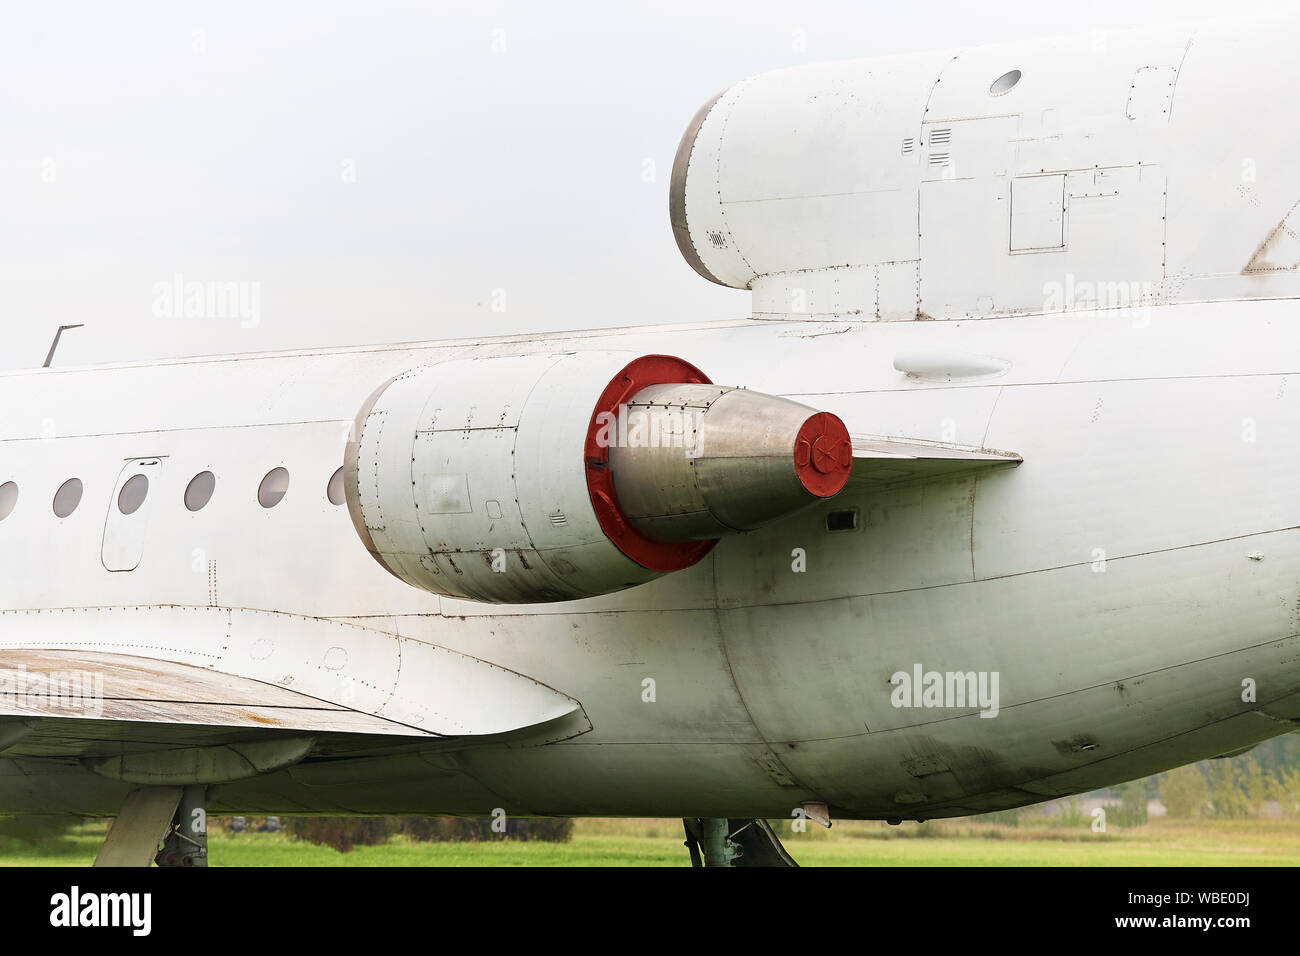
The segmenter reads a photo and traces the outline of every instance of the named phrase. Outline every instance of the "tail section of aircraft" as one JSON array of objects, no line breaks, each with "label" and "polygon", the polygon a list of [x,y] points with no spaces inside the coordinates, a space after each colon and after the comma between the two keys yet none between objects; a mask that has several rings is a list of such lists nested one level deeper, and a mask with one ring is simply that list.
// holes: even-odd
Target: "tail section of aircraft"
[{"label": "tail section of aircraft", "polygon": [[[183,856],[179,828],[195,808],[252,812],[681,815],[691,852],[711,862],[783,858],[762,817],[929,819],[1028,805],[1233,751],[1292,729],[1300,715],[1295,584],[1300,575],[1300,526],[1290,491],[1300,454],[1295,391],[1300,263],[1293,125],[1257,104],[1300,79],[1293,16],[801,67],[743,80],[703,107],[683,137],[672,179],[669,214],[682,254],[708,280],[753,291],[752,320],[5,373],[0,385],[0,811],[123,812],[104,860],[149,862],[162,832]],[[92,693],[54,694],[32,674],[86,671]]]},{"label": "tail section of aircraft", "polygon": [[1294,163],[1294,129],[1270,106],[1275,92],[1296,88],[1300,67],[1294,55],[1300,18],[1286,16],[1074,37],[887,58],[815,64],[763,74],[735,84],[706,105],[687,129],[675,162],[669,211],[681,253],[702,276],[727,286],[752,290],[756,317],[835,321],[940,319],[1151,307],[1182,303],[1300,296],[1300,175]]}]

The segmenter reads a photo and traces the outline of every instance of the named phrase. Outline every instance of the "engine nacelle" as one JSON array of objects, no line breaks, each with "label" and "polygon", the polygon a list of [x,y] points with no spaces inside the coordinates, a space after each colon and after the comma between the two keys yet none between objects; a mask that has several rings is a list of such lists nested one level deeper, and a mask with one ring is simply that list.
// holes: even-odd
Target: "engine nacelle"
[{"label": "engine nacelle", "polygon": [[345,462],[345,492],[353,524],[372,555],[393,574],[413,586],[441,595],[495,603],[529,603],[581,599],[630,587],[697,563],[723,535],[753,529],[839,491],[852,465],[847,433],[837,418],[780,398],[712,385],[701,371],[679,358],[610,352],[580,352],[454,360],[410,370],[386,382],[359,412]]}]

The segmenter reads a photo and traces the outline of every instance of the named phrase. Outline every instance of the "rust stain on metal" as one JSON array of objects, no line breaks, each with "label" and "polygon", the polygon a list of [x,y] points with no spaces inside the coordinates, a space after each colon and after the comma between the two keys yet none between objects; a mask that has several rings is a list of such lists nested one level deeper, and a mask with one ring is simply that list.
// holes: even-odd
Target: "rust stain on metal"
[{"label": "rust stain on metal", "polygon": [[[1294,271],[1300,267],[1300,237],[1289,224],[1290,218],[1296,207],[1294,205],[1288,213],[1259,245],[1248,263],[1242,271],[1244,275],[1264,273]],[[1275,261],[1275,257],[1287,244],[1290,239],[1292,261],[1288,264]]]}]

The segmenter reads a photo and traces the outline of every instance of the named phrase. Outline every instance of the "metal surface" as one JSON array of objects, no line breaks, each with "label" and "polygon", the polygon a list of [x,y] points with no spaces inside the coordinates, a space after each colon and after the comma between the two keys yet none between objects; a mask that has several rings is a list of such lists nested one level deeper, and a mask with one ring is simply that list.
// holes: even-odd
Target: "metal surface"
[{"label": "metal surface", "polygon": [[[224,784],[208,799],[224,812],[556,814],[788,820],[793,809],[822,804],[834,818],[927,819],[1015,807],[1140,777],[1288,733],[1300,717],[1300,508],[1292,491],[1300,459],[1300,280],[1282,231],[1299,194],[1292,125],[1241,104],[1296,84],[1296,19],[1109,36],[1105,58],[1072,40],[787,70],[732,86],[698,126],[684,192],[689,233],[709,274],[754,293],[754,320],[0,373],[0,480],[21,490],[0,527],[0,649],[8,671],[54,653],[114,680],[97,716],[9,700],[0,733],[0,812],[116,813],[132,784],[94,772],[86,761],[310,736],[303,760]],[[835,415],[855,437],[853,477],[837,496],[720,542],[694,565],[658,577],[611,544],[591,506],[582,453],[597,397],[635,356],[681,354],[719,380]],[[137,569],[111,573],[102,563],[104,520],[124,461],[166,455]],[[1011,182],[1037,174],[1063,175],[1065,248],[1012,250]],[[998,701],[927,705],[893,695],[892,678],[916,669],[999,677]],[[290,472],[290,491],[274,509],[257,504],[258,482],[275,467]],[[85,483],[81,506],[62,519],[50,512],[55,489],[74,475]],[[188,481],[207,470],[217,479],[211,502],[193,513],[182,504]],[[346,510],[325,494],[352,438]],[[1053,215],[1040,203],[1016,235],[1037,236]],[[1103,283],[1133,280],[1127,306],[1105,299]],[[741,526],[740,503],[723,494],[717,519]],[[989,85],[1017,68],[1022,81],[995,98]],[[1243,179],[1242,155],[1271,173]]]},{"label": "metal surface", "polygon": [[[413,644],[370,629],[305,620],[272,620],[222,609],[133,608],[0,616],[8,641],[33,644],[33,649],[0,648],[0,713],[25,718],[49,718],[165,724],[178,728],[222,727],[276,732],[367,734],[401,738],[486,737],[523,731],[582,713],[576,701],[519,674],[427,643]],[[220,641],[232,654],[219,670],[165,657],[183,657],[185,643],[215,648]],[[94,642],[129,653],[75,649]],[[179,638],[173,648],[161,642],[168,634]]]},{"label": "metal surface", "polygon": [[[804,321],[985,317],[1096,308],[1120,310],[1179,302],[1257,300],[1300,294],[1300,247],[1287,223],[1300,191],[1293,162],[1295,131],[1266,112],[1244,109],[1265,91],[1291,88],[1299,71],[1290,52],[1300,40],[1300,18],[1289,14],[1108,33],[1100,45],[1095,34],[866,60],[811,64],[758,75],[731,87],[692,122],[675,170],[670,213],[684,258],[706,278],[754,291],[754,315]],[[1006,74],[1022,78],[1006,89],[992,87]]]},{"label": "metal surface", "polygon": [[1011,452],[956,447],[937,442],[904,442],[854,435],[852,442],[854,465],[849,482],[880,485],[919,481],[942,476],[955,476],[966,472],[1011,467],[1021,463],[1021,456]]},{"label": "metal surface", "polygon": [[620,551],[642,567],[664,573],[681,570],[697,563],[711,550],[715,542],[711,540],[662,540],[646,534],[629,519],[617,492],[611,456],[630,441],[626,426],[627,403],[644,388],[667,383],[692,387],[708,386],[709,380],[699,369],[676,357],[651,355],[638,358],[619,371],[602,392],[594,410],[584,446],[584,461],[590,498],[602,531]]},{"label": "metal surface", "polygon": [[86,765],[94,773],[122,782],[155,786],[188,786],[226,783],[276,771],[297,764],[312,751],[315,741],[309,737],[283,737],[277,739],[195,748],[168,748],[149,752],[128,754],[87,760]]},{"label": "metal surface", "polygon": [[206,798],[208,787],[201,785],[185,786],[180,801],[162,846],[154,859],[159,867],[208,867],[207,817]]},{"label": "metal surface", "polygon": [[[465,768],[491,789],[473,789],[462,773],[376,756],[364,773],[338,766],[328,791],[299,782],[324,770],[307,764],[223,787],[222,805],[269,812],[319,803],[359,810],[478,812],[486,805],[566,812],[781,816],[808,800],[826,802],[837,816],[936,816],[1034,801],[1238,748],[1284,731],[1300,712],[1300,685],[1290,664],[1298,633],[1282,599],[1300,576],[1300,541],[1286,488],[1300,453],[1293,365],[1300,343],[1291,302],[1256,302],[1225,313],[1212,304],[1158,308],[1143,327],[1099,313],[967,323],[861,324],[838,336],[792,336],[808,326],[761,322],[715,329],[617,331],[595,341],[625,352],[678,351],[733,381],[836,413],[855,434],[879,436],[884,456],[856,459],[853,479],[835,500],[722,543],[700,565],[606,598],[509,608],[438,597],[409,586],[374,564],[345,513],[324,498],[352,417],[379,380],[456,355],[588,348],[592,337],[368,350],[0,375],[0,446],[23,495],[0,527],[0,626],[7,652],[46,653],[134,655],[159,673],[150,704],[105,700],[130,721],[52,718],[0,756],[0,795],[9,809],[60,806],[112,814],[124,786],[39,757],[88,749],[116,723],[115,747],[212,735],[212,728],[166,702],[172,663],[257,682],[268,698],[212,699],[273,717],[295,691],[330,705],[321,715],[344,729],[365,726],[389,747],[395,722],[420,730],[448,717],[482,731],[538,721],[529,692],[590,718],[591,731],[557,746],[483,746],[464,753]],[[113,575],[100,564],[101,523],[116,476],[146,430],[169,456],[148,540],[149,569]],[[923,645],[927,667],[1001,672],[1000,716],[891,707],[888,675],[914,664]],[[1011,365],[993,387],[911,379],[892,360],[916,341],[945,351],[1004,357]],[[74,470],[86,479],[86,500],[54,536],[47,496]],[[256,484],[277,459],[286,461],[296,490],[270,512],[256,504]],[[190,476],[208,468],[218,477],[212,503],[192,514],[180,502]],[[1251,705],[1217,690],[1241,672],[1256,676],[1264,692]],[[223,393],[220,428],[206,404],[184,411],[162,395]],[[218,559],[219,606],[211,607],[210,575],[193,570],[196,542]],[[828,510],[858,510],[857,530],[828,532]],[[81,396],[111,392],[136,397],[110,414]],[[37,407],[60,418],[63,437],[43,441]],[[1091,751],[1056,746],[1084,734],[1099,741]],[[1255,421],[1257,442],[1242,442],[1243,407]],[[1026,463],[1003,466],[992,449],[1014,449]],[[482,692],[473,674],[498,674],[500,689]],[[792,570],[792,549],[805,549],[808,572]],[[141,724],[146,706],[174,725]],[[1095,548],[1105,548],[1105,574],[1092,571]],[[658,688],[654,704],[641,700],[646,677]],[[963,472],[947,475],[930,470],[955,459]],[[896,445],[917,446],[915,456],[898,460]],[[814,368],[817,396],[800,395]],[[254,731],[232,706],[225,718]],[[897,470],[865,480],[875,465]]]},{"label": "metal surface", "polygon": [[48,351],[42,367],[47,369],[51,366],[56,351],[61,340],[62,335],[65,331],[77,328],[83,327],[84,323],[67,325],[60,325],[57,329]]},{"label": "metal surface", "polygon": [[110,499],[105,520],[101,558],[106,570],[114,572],[133,571],[143,560],[154,496],[147,494],[142,503],[131,513],[125,513],[120,504],[120,496],[125,485],[139,476],[144,478],[153,487],[157,486],[164,467],[164,460],[155,456],[127,462],[118,477]]},{"label": "metal surface", "polygon": [[[1249,303],[1227,316],[1210,304],[1157,309],[1144,327],[1096,313],[967,323],[865,324],[833,337],[786,337],[800,327],[777,323],[665,332],[621,331],[598,341],[642,354],[667,347],[756,390],[797,400],[808,368],[817,369],[817,402],[858,433],[918,448],[915,459],[856,459],[855,477],[836,499],[722,544],[700,565],[608,598],[508,609],[429,595],[390,576],[365,553],[346,514],[323,497],[349,422],[374,386],[402,370],[466,352],[462,345],[0,375],[0,434],[22,497],[1,526],[0,622],[9,651],[134,655],[160,671],[158,689],[145,695],[162,719],[195,721],[164,704],[170,663],[251,679],[269,694],[293,691],[332,703],[324,718],[389,734],[388,720],[423,729],[455,698],[486,727],[520,726],[509,714],[528,687],[554,688],[595,727],[567,746],[476,748],[467,767],[516,806],[555,812],[727,815],[742,803],[757,816],[783,816],[808,799],[828,803],[837,816],[936,816],[1028,802],[1245,746],[1278,733],[1300,710],[1300,684],[1288,663],[1297,632],[1281,600],[1300,573],[1290,496],[1259,491],[1286,487],[1300,452],[1294,389],[1284,388],[1300,346],[1291,303]],[[170,455],[149,536],[150,573],[110,574],[100,564],[100,534],[114,478],[147,429]],[[0,792],[9,807],[61,805],[111,814],[123,795],[86,770],[40,770],[36,755],[93,746],[39,734],[0,756]],[[426,764],[424,779],[397,759],[340,775],[328,798],[351,808],[478,812],[491,798]],[[921,640],[942,669],[999,670],[1003,697],[999,718],[890,707],[887,677],[913,664]],[[1012,365],[993,388],[914,380],[893,367],[893,357],[918,339],[947,351],[1005,357]],[[295,780],[298,768],[226,786],[220,799],[273,812],[326,798]],[[219,392],[228,378],[242,379],[221,413],[240,428],[194,428],[164,394]],[[86,501],[54,536],[46,497],[75,468],[87,481]],[[273,457],[285,458],[301,494],[266,512],[254,494]],[[923,476],[962,448],[984,460],[1013,448],[1026,462]],[[190,476],[210,468],[219,487],[208,507],[191,515],[179,501]],[[1260,700],[1205,705],[1227,678],[1262,674]],[[192,568],[196,539],[219,560],[219,607],[209,607],[210,579]],[[485,354],[590,345],[583,338],[474,345]],[[111,389],[139,400],[110,416],[79,397]],[[858,509],[858,531],[827,532],[827,510]],[[33,406],[60,417],[64,437],[44,441]],[[500,693],[478,692],[469,675],[501,671]],[[58,717],[68,736],[99,734],[87,721]],[[1250,409],[1259,440],[1243,444],[1240,408]],[[267,388],[289,377],[300,384],[269,405]],[[1055,746],[1085,733],[1100,742],[1090,751]],[[1144,716],[1112,704],[1119,683]],[[809,572],[792,572],[790,551],[805,548]],[[759,767],[769,751],[781,754],[777,775]],[[641,700],[643,678],[656,680],[656,702]],[[1091,571],[1096,547],[1106,549],[1106,573]],[[211,730],[169,726],[168,738]],[[898,470],[865,481],[875,463]],[[120,730],[144,733],[134,715]],[[1211,486],[1221,507],[1202,506]]]},{"label": "metal surface", "polygon": [[686,218],[686,193],[688,174],[697,135],[706,118],[725,91],[712,98],[699,109],[681,138],[675,156],[671,174],[669,207],[671,227],[680,252],[685,259],[698,274],[712,282],[722,285],[727,284],[714,276],[703,263],[695,247]]},{"label": "metal surface", "polygon": [[[823,448],[825,435],[804,439],[801,432],[810,421],[817,423],[818,410],[788,400],[741,389],[714,386],[665,384],[646,387],[629,399],[621,414],[618,430],[621,439],[610,450],[610,467],[622,512],[646,536],[669,541],[707,540],[754,529],[788,516],[837,493],[849,476],[852,456],[846,431]],[[819,487],[823,474],[832,478],[829,487]]]},{"label": "metal surface", "polygon": [[153,862],[161,843],[168,831],[184,791],[181,786],[166,787],[142,787],[131,791],[115,817],[106,840],[94,862],[95,867],[149,867]]},{"label": "metal surface", "polygon": [[768,822],[761,818],[704,818],[684,821],[693,867],[798,867],[797,863],[785,849]]},{"label": "metal surface", "polygon": [[594,507],[584,464],[584,447],[595,407],[606,386],[635,356],[595,350],[562,354],[525,354],[436,363],[398,376],[363,407],[347,457],[348,506],[356,526],[366,528],[363,538],[384,566],[404,582],[436,594],[505,604],[570,600],[622,589],[653,579],[659,572],[632,561],[610,540]]},{"label": "metal surface", "polygon": [[731,867],[736,866],[743,853],[741,847],[731,840],[731,820],[724,818],[706,818],[699,821],[702,835],[700,845],[705,867]]}]

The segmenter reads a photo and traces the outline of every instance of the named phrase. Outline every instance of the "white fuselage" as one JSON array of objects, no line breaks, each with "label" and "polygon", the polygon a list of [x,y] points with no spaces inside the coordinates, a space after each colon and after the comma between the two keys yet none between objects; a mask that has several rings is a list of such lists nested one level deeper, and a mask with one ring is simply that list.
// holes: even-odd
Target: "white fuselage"
[{"label": "white fuselage", "polygon": [[[432,705],[402,670],[419,646],[436,645],[516,671],[580,702],[591,729],[551,743],[430,745],[413,754],[310,763],[220,787],[211,805],[240,811],[475,812],[784,817],[805,801],[827,802],[840,816],[925,818],[1008,807],[1107,785],[1237,749],[1292,729],[1300,712],[1300,510],[1291,491],[1300,462],[1300,317],[1293,302],[1272,301],[945,322],[837,323],[754,321],[0,374],[0,480],[19,484],[19,502],[0,524],[0,648],[63,648],[189,663],[390,716]],[[400,371],[441,359],[599,348],[686,356],[718,380],[790,398],[839,414],[853,433],[1017,451],[1018,468],[868,488],[853,484],[827,503],[748,535],[725,538],[699,565],[606,597],[542,605],[496,606],[441,598],[401,583],[370,557],[342,507],[325,497],[357,410],[377,386]],[[113,813],[127,787],[72,762],[0,757],[0,809]],[[892,674],[922,670],[997,675],[997,716],[981,717],[979,706],[897,706]],[[119,528],[114,497],[126,462],[158,459],[141,523]],[[211,503],[192,514],[181,501],[188,481],[204,469],[217,477]],[[258,482],[276,466],[289,471],[288,493],[274,509],[258,505]],[[50,510],[55,490],[71,476],[84,482],[82,503],[65,519]],[[905,353],[957,373],[903,374],[893,364]],[[856,529],[827,531],[827,512],[858,509]],[[107,570],[107,555],[139,553],[133,570]]]},{"label": "white fuselage", "polygon": [[[1300,717],[1300,295],[1300,191],[1294,123],[1270,105],[1300,78],[1295,17],[801,67],[738,82],[701,110],[678,148],[669,208],[680,251],[704,277],[753,292],[752,320],[0,374],[0,505],[11,481],[19,498],[0,524],[0,665],[34,652],[147,662],[128,722],[19,721],[0,708],[0,811],[115,812],[130,785],[209,763],[227,725],[233,738],[275,721],[255,707],[295,699],[300,732],[260,773],[210,791],[209,806],[232,811],[675,815],[689,817],[784,817],[809,802],[846,817],[921,818],[1006,808],[1136,778],[1291,731]],[[400,443],[348,459],[376,472],[359,530],[327,486],[341,466],[360,411],[394,375],[452,359],[463,422],[491,405],[503,437],[519,407],[493,358],[583,351],[676,356],[724,386],[742,386],[840,416],[851,435],[1017,455],[1021,464],[881,483],[854,478],[836,497],[753,532],[727,536],[698,564],[605,596],[530,605],[453,600],[398,580],[366,548],[406,561],[412,574],[454,574],[455,540],[435,555],[418,495],[429,492],[463,525],[523,514],[530,535],[571,532],[584,516],[545,502],[554,526],[507,496],[476,503],[463,474],[430,474]],[[585,489],[583,443],[496,446],[502,468],[547,471],[532,487]],[[138,511],[122,515],[120,484],[147,471],[150,491]],[[194,512],[183,503],[187,484],[205,470],[216,478],[210,502]],[[288,472],[287,493],[273,508],[258,503],[259,484],[277,468]],[[72,477],[85,489],[75,511],[55,515],[55,490]],[[406,377],[407,441],[428,420]],[[389,492],[410,498],[402,527],[381,506]]]}]

